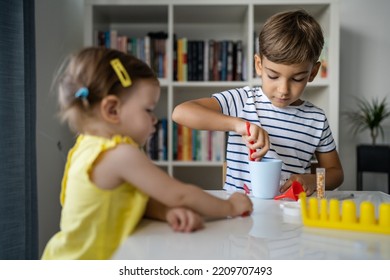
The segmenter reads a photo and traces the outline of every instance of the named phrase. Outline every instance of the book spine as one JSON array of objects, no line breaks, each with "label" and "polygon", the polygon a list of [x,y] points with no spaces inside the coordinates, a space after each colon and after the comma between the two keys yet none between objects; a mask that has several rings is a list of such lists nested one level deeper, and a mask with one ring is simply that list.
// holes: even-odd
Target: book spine
[{"label": "book spine", "polygon": [[199,81],[203,81],[204,79],[204,44],[205,46],[204,41],[198,41],[197,44],[197,80]]},{"label": "book spine", "polygon": [[228,40],[227,45],[227,81],[233,81],[233,42]]},{"label": "book spine", "polygon": [[177,61],[178,55],[178,41],[176,35],[177,34],[174,34],[173,43],[173,80],[176,81],[178,80],[178,75],[177,77],[178,69],[178,59]]},{"label": "book spine", "polygon": [[220,70],[221,75],[220,78],[221,81],[226,81],[227,79],[227,41],[222,41],[221,44],[221,48],[220,59],[221,63]]},{"label": "book spine", "polygon": [[208,81],[210,80],[209,75],[209,43],[207,42],[203,42],[204,44],[204,49],[203,56],[204,60],[203,71],[203,75],[204,81]]},{"label": "book spine", "polygon": [[181,38],[177,40],[177,77],[177,81],[184,81],[183,72],[183,57],[184,59],[183,50],[183,39]]},{"label": "book spine", "polygon": [[187,57],[188,51],[188,43],[187,38],[183,38],[182,51],[182,73],[183,81],[188,81],[188,61]]},{"label": "book spine", "polygon": [[215,56],[214,52],[215,48],[215,41],[213,40],[209,40],[208,44],[209,46],[209,63],[208,67],[209,71],[209,79],[210,81],[214,81],[214,70]]},{"label": "book spine", "polygon": [[243,66],[243,56],[242,41],[240,40],[236,42],[236,59],[235,68],[236,68],[235,75],[235,80],[238,81],[242,81],[243,79],[243,70],[242,72]]}]

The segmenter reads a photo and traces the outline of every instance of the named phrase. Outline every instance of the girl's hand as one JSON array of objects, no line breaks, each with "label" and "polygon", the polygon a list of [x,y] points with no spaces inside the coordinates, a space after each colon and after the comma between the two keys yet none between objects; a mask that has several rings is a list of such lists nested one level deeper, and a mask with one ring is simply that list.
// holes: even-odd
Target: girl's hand
[{"label": "girl's hand", "polygon": [[203,228],[203,220],[201,216],[191,210],[184,208],[172,208],[167,211],[166,218],[167,221],[170,225],[174,231],[183,232],[192,232]]},{"label": "girl's hand", "polygon": [[263,156],[268,152],[270,145],[268,133],[263,129],[257,125],[251,123],[249,128],[250,132],[250,137],[247,130],[246,122],[240,122],[237,130],[235,131],[241,135],[248,148],[248,156],[249,154],[249,149],[256,150],[252,155],[252,159],[260,161]]},{"label": "girl's hand", "polygon": [[235,192],[230,196],[228,200],[231,204],[233,209],[232,212],[231,216],[233,217],[240,216],[247,216],[251,214],[253,210],[253,205],[251,201],[247,195],[241,193]]},{"label": "girl's hand", "polygon": [[314,174],[294,174],[290,176],[289,180],[288,180],[281,186],[280,190],[281,194],[288,190],[294,181],[298,181],[302,186],[305,191],[307,196],[309,196],[313,194],[316,190],[316,175]]}]

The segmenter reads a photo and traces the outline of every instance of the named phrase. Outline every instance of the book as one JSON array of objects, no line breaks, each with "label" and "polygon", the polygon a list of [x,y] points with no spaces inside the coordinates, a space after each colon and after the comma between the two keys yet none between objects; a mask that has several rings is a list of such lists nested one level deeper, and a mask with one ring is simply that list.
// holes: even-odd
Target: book
[{"label": "book", "polygon": [[233,41],[229,41],[231,40],[227,41],[227,48],[226,69],[227,67],[226,71],[227,75],[226,80],[229,81],[233,81]]},{"label": "book", "polygon": [[234,63],[233,79],[236,81],[242,81],[243,79],[243,70],[242,72],[243,66],[243,49],[242,42],[241,40],[237,40],[239,41],[235,42]]},{"label": "book", "polygon": [[181,81],[188,81],[188,62],[187,58],[188,50],[188,42],[187,38],[182,38],[183,43],[182,44],[182,74],[183,80]]},{"label": "book", "polygon": [[178,73],[178,59],[177,61],[178,55],[177,53],[178,49],[178,44],[176,34],[174,34],[173,43],[173,66],[172,64],[173,70],[173,80],[176,81],[178,80],[177,71]]},{"label": "book", "polygon": [[210,81],[214,81],[214,59],[215,61],[214,55],[215,41],[213,40],[209,40],[208,43],[209,48],[208,57],[208,62],[209,60],[208,67],[208,80]]},{"label": "book", "polygon": [[199,81],[203,81],[204,79],[204,45],[205,45],[204,41],[197,41],[197,75],[196,80]]}]

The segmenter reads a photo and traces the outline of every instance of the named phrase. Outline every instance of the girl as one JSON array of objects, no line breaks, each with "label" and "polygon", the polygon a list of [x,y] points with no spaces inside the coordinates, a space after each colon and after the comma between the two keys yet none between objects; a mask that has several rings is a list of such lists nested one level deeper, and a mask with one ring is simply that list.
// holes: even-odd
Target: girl
[{"label": "girl", "polygon": [[153,112],[158,102],[160,94],[159,82],[153,72],[145,63],[134,57],[114,50],[93,47],[83,49],[68,60],[63,72],[58,78],[60,115],[78,135],[76,143],[69,153],[62,182],[61,199],[62,209],[60,231],[51,238],[46,247],[42,259],[109,259],[117,248],[134,230],[143,216],[167,221],[175,231],[188,232],[200,229],[204,225],[201,216],[218,217],[237,216],[251,213],[252,204],[249,198],[243,194],[235,193],[227,200],[222,200],[208,194],[198,187],[175,180],[153,164],[140,149],[154,131],[157,120]]}]

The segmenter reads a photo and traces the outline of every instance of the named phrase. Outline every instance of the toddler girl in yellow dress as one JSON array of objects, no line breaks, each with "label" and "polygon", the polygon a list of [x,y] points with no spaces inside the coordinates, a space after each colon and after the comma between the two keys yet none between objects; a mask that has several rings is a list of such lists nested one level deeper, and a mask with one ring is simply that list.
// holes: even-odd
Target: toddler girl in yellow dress
[{"label": "toddler girl in yellow dress", "polygon": [[69,152],[63,178],[60,201],[62,206],[60,229],[49,241],[43,253],[42,259],[110,259],[118,247],[136,228],[140,220],[144,217],[164,220],[176,231],[189,232],[201,229],[203,225],[202,217],[235,217],[252,211],[252,203],[248,197],[236,192],[225,201],[211,195],[196,186],[181,182],[169,176],[158,167],[153,164],[141,149],[155,130],[157,119],[153,112],[158,102],[160,95],[159,81],[149,66],[137,58],[115,50],[91,47],[82,50],[68,59],[58,79],[60,115],[78,135],[75,145]]}]

